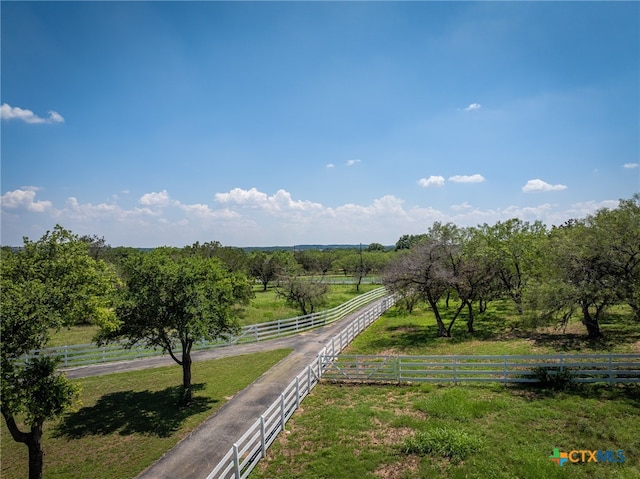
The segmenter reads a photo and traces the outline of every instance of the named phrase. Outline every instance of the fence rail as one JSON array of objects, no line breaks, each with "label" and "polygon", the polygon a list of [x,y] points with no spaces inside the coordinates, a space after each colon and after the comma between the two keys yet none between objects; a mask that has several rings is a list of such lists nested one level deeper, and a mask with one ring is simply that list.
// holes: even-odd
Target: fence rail
[{"label": "fence rail", "polygon": [[572,381],[579,383],[601,382],[610,384],[621,383],[640,382],[640,354],[581,354],[579,355],[467,355],[445,356],[376,356],[354,355],[325,355],[320,358],[322,362],[323,379],[338,381],[387,382],[399,383],[406,382],[479,382],[525,383],[538,382],[537,373],[538,368],[544,368],[552,375],[560,371],[570,371]]},{"label": "fence rail", "polygon": [[[282,337],[317,328],[337,321],[377,299],[381,298],[387,294],[385,287],[381,287],[358,296],[334,308],[323,311],[301,316],[255,324],[242,327],[237,335],[231,335],[214,341],[200,340],[192,346],[194,351],[267,340]],[[25,361],[38,355],[46,355],[60,358],[62,367],[66,368],[92,364],[136,359],[164,354],[160,348],[150,348],[142,346],[131,348],[126,347],[126,341],[96,347],[94,344],[88,344],[54,347],[35,350],[24,356]],[[175,353],[180,353],[182,349],[178,348]]]},{"label": "fence rail", "polygon": [[314,361],[302,370],[285,389],[280,396],[233,445],[216,467],[208,474],[207,479],[245,479],[257,464],[265,455],[268,448],[280,432],[284,430],[287,420],[291,417],[302,401],[319,381],[324,373],[323,369],[327,366],[322,358],[339,354],[357,335],[372,323],[395,303],[394,297],[389,296],[359,315],[345,328],[328,342]]}]

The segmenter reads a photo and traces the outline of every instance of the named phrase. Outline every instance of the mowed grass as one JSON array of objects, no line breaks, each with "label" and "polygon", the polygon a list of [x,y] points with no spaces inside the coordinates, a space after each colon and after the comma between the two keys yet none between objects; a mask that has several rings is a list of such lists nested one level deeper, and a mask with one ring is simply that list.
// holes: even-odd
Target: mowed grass
[{"label": "mowed grass", "polygon": [[[640,385],[577,385],[568,391],[558,392],[527,386],[491,384],[429,385],[347,385],[322,382],[306,399],[251,476],[255,479],[288,478],[496,478],[504,479],[591,478],[640,478]],[[463,354],[540,354],[563,353],[640,352],[640,327],[626,308],[613,309],[602,323],[605,340],[588,341],[582,323],[570,323],[565,332],[548,325],[533,329],[506,304],[495,304],[476,320],[476,334],[466,333],[465,317],[453,328],[454,338],[438,338],[433,313],[423,308],[409,316],[392,309],[360,335],[345,352],[349,354],[390,354],[423,355]],[[549,460],[555,447],[564,452],[575,450],[624,450],[624,463],[570,463],[561,467]]]},{"label": "mowed grass", "polygon": [[[43,441],[45,454],[44,478],[77,479],[93,478],[118,479],[134,477],[170,449],[236,394],[289,354],[292,350],[284,349],[268,352],[193,363],[193,377],[194,399],[188,407],[179,407],[182,375],[179,365],[87,378],[75,381],[81,388],[81,404],[59,420],[46,423]],[[13,441],[3,420],[1,428],[1,478],[14,479],[27,477],[28,463],[26,446]]]},{"label": "mowed grass", "polygon": [[[254,285],[254,291],[255,295],[245,309],[240,320],[241,326],[261,323],[281,319],[287,319],[301,315],[299,310],[287,304],[285,300],[277,296],[274,288],[270,286],[266,291],[262,291],[262,286]],[[96,326],[90,325],[68,327],[52,332],[48,347],[83,344],[90,344],[98,330]],[[355,285],[347,284],[331,284],[326,299],[326,303],[321,306],[319,310],[331,309],[352,299],[359,295],[380,287],[380,284],[364,284],[360,286],[360,292],[356,291]]]}]

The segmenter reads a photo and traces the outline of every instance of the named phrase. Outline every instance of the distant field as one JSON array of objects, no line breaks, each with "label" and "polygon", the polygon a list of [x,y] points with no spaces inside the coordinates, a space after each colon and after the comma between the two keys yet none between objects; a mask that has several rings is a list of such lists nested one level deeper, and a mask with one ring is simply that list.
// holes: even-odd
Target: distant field
[{"label": "distant field", "polygon": [[[274,288],[269,288],[265,293],[260,286],[254,286],[255,296],[246,309],[241,320],[241,325],[247,325],[294,317],[301,315],[298,310],[290,306],[281,298],[277,297]],[[97,331],[96,326],[74,326],[53,333],[49,343],[49,347],[91,343]],[[347,284],[331,284],[326,304],[319,310],[329,309],[340,305],[356,296],[380,287],[376,284],[364,284],[360,286],[360,293],[356,292],[355,285]]]},{"label": "distant field", "polygon": [[[565,478],[640,479],[640,384],[611,387],[600,385],[581,385],[562,392],[512,385],[484,384],[442,385],[348,385],[323,382],[307,397],[287,425],[287,433],[281,434],[250,477],[256,479],[330,478],[335,479],[366,478],[461,478],[532,479]],[[580,321],[569,323],[566,333],[549,326],[533,330],[505,304],[492,305],[486,315],[477,317],[476,334],[467,334],[464,318],[454,327],[454,338],[437,338],[433,314],[424,308],[408,316],[392,309],[359,336],[345,352],[349,354],[397,354],[420,355],[461,354],[521,354],[619,352],[640,352],[640,327],[625,307],[612,310],[602,324],[605,340],[589,341]],[[624,450],[624,463],[570,463],[561,467],[548,459],[555,447],[564,452],[575,450]]]}]

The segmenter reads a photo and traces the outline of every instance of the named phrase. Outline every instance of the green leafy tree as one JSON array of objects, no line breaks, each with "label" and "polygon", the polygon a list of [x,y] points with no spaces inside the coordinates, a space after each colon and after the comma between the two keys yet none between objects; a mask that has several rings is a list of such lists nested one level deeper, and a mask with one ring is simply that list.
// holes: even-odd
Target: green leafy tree
[{"label": "green leafy tree", "polygon": [[263,287],[263,291],[267,291],[269,283],[277,279],[283,272],[286,268],[288,257],[284,252],[276,252],[268,253],[261,251],[257,251],[249,254],[248,259],[248,266],[250,274],[261,282]]},{"label": "green leafy tree", "polygon": [[231,272],[215,257],[181,254],[180,250],[169,248],[159,248],[145,254],[133,256],[122,264],[126,286],[122,291],[122,297],[117,308],[117,323],[103,328],[96,339],[100,343],[121,338],[127,339],[129,348],[141,342],[148,346],[161,348],[170,355],[175,362],[183,368],[183,397],[185,402],[189,402],[192,396],[191,383],[192,348],[195,341],[202,339],[213,340],[238,330],[237,318],[243,304],[247,304],[252,294],[251,284],[244,274]]},{"label": "green leafy tree", "polygon": [[323,280],[292,275],[292,276],[283,277],[276,288],[276,294],[280,297],[285,299],[288,304],[298,307],[303,315],[312,314],[317,307],[325,303],[328,290],[328,285]]},{"label": "green leafy tree", "polygon": [[519,314],[523,314],[523,297],[528,283],[539,269],[540,249],[544,243],[546,234],[546,228],[541,222],[537,221],[532,224],[515,218],[489,226],[485,224],[479,228],[478,233],[483,244],[475,251],[482,251],[484,255],[484,260],[488,262],[502,285],[503,289],[513,301]]},{"label": "green leafy tree", "polygon": [[[58,225],[36,242],[25,238],[23,248],[15,253],[2,249],[1,272],[1,329],[2,345],[0,357],[1,383],[0,409],[13,439],[27,446],[29,453],[29,475],[31,479],[41,478],[43,473],[42,433],[45,421],[60,415],[73,403],[78,393],[76,387],[56,371],[57,361],[42,355],[24,362],[24,355],[33,350],[46,347],[51,330],[86,321],[88,317],[100,322],[109,316],[109,297],[114,288],[116,277],[112,270],[104,263],[89,257],[89,244]],[[28,427],[28,431],[21,430],[20,420]]]}]

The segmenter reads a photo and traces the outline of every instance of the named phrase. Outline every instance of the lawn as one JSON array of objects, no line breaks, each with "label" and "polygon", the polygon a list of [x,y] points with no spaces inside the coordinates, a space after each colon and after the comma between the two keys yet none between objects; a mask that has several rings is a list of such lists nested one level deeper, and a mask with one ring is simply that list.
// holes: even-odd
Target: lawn
[{"label": "lawn", "polygon": [[[59,420],[46,423],[43,441],[45,454],[44,478],[77,479],[93,478],[118,479],[134,477],[172,447],[236,394],[289,354],[291,350],[276,350],[269,352],[193,363],[194,399],[188,407],[177,407],[180,396],[181,369],[178,365],[88,378],[75,381],[81,386],[81,403]],[[2,463],[0,476],[4,479],[21,479],[27,476],[27,447],[13,441],[2,419],[1,434]]]},{"label": "lawn", "polygon": [[[579,385],[564,391],[554,391],[528,386],[488,384],[436,385],[350,385],[321,382],[305,400],[251,476],[255,479],[288,478],[330,479],[371,478],[541,478],[640,478],[640,384],[611,387],[602,385]],[[462,354],[522,354],[624,352],[640,352],[640,328],[626,308],[613,309],[602,323],[604,341],[589,341],[579,321],[571,322],[565,331],[546,324],[531,330],[531,324],[513,312],[508,303],[498,303],[476,319],[476,334],[466,333],[465,317],[453,329],[454,338],[437,338],[434,315],[425,308],[410,315],[391,310],[359,336],[344,353],[351,354],[396,354],[419,355]],[[610,451],[615,458],[621,449],[626,459],[620,463],[568,463],[561,467],[549,460],[555,448],[567,453],[573,450]]]}]

